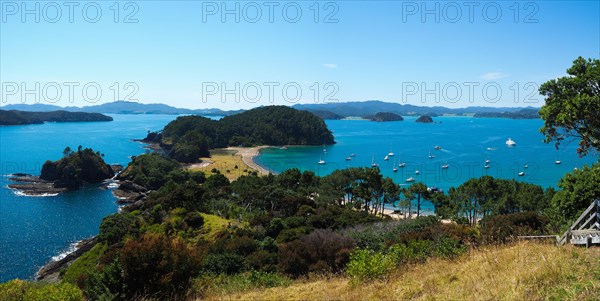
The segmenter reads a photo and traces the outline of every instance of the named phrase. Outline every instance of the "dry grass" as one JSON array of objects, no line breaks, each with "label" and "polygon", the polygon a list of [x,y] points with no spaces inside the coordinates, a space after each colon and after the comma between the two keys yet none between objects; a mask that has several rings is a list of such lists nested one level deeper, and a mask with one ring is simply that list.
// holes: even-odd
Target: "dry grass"
[{"label": "dry grass", "polygon": [[521,242],[511,246],[491,247],[482,248],[453,261],[434,259],[424,264],[399,269],[385,280],[351,287],[347,278],[340,277],[310,281],[298,281],[289,286],[223,296],[213,296],[212,299],[231,300],[600,300],[600,248],[583,249],[570,246],[557,247],[553,245],[525,242]]},{"label": "dry grass", "polygon": [[204,172],[207,176],[211,175],[213,168],[219,170],[219,172],[227,177],[230,181],[234,181],[239,177],[248,173],[243,171],[254,171],[243,162],[241,155],[239,155],[234,151],[222,149],[215,149],[210,151],[211,157],[209,158],[202,158],[203,162],[211,162],[207,166],[198,168],[190,168],[190,170]]}]

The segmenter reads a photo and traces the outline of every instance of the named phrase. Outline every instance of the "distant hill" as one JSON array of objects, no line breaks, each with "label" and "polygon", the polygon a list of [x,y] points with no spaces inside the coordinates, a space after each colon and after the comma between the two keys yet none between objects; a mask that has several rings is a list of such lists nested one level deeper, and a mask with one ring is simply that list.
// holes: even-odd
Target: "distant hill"
[{"label": "distant hill", "polygon": [[3,110],[15,110],[37,112],[44,112],[62,110],[72,112],[91,112],[109,114],[171,114],[175,115],[180,114],[196,114],[208,116],[228,116],[242,112],[243,110],[226,111],[218,109],[200,109],[194,110],[190,109],[178,108],[163,104],[145,104],[136,102],[124,101],[117,101],[104,104],[80,107],[61,107],[53,105],[39,104],[13,104],[2,106]]},{"label": "distant hill", "polygon": [[426,115],[434,117],[446,114],[452,115],[467,116],[485,112],[494,113],[508,113],[520,111],[526,109],[538,111],[538,108],[528,107],[524,108],[522,107],[518,108],[502,107],[498,108],[492,107],[482,107],[478,106],[462,108],[448,108],[440,106],[435,106],[431,107],[425,106],[417,106],[408,104],[392,103],[374,100],[359,102],[327,103],[328,104],[298,104],[293,106],[294,108],[313,112],[318,111],[327,111],[345,117],[361,117],[365,118],[369,116],[374,115],[379,112],[389,112],[404,116],[417,116]]},{"label": "distant hill", "polygon": [[535,119],[540,118],[538,109],[523,109],[518,111],[512,112],[483,112],[477,113],[472,117],[483,118],[500,118],[523,119]]},{"label": "distant hill", "polygon": [[40,124],[46,122],[81,122],[104,121],[112,121],[113,118],[102,114],[96,113],[74,112],[61,111],[43,112],[32,112],[12,110],[8,111],[0,110],[0,125],[13,125],[36,124]]},{"label": "distant hill", "polygon": [[323,111],[317,110],[315,111],[310,111],[310,112],[319,117],[325,120],[336,120],[343,119],[344,117],[340,115],[327,111]]},{"label": "distant hill", "polygon": [[365,118],[368,119],[372,121],[380,122],[395,121],[401,121],[405,119],[401,116],[393,113],[385,112],[379,112],[373,116],[369,116]]}]

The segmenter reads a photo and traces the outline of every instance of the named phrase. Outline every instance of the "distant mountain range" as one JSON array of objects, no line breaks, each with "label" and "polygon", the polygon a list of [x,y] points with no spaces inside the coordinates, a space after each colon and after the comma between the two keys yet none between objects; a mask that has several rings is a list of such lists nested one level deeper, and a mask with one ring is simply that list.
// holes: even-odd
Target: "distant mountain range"
[{"label": "distant mountain range", "polygon": [[209,116],[227,116],[236,114],[242,112],[243,110],[226,111],[218,109],[200,109],[194,110],[190,109],[178,108],[163,104],[147,104],[125,101],[117,101],[104,104],[80,107],[71,106],[67,107],[62,107],[54,105],[42,104],[13,104],[1,106],[2,110],[14,110],[34,112],[47,112],[60,110],[72,112],[89,112],[109,114],[193,114]]},{"label": "distant mountain range", "polygon": [[[294,109],[309,111],[324,119],[339,119],[347,117],[361,117],[365,118],[381,112],[386,112],[404,116],[417,116],[426,115],[434,117],[444,115],[470,116],[479,117],[524,118],[539,118],[538,112],[540,108],[530,107],[485,107],[477,106],[462,108],[448,108],[440,106],[418,106],[407,104],[392,103],[374,100],[368,101],[321,104],[298,104],[293,106]],[[5,105],[0,108],[4,110],[15,110],[35,112],[45,112],[61,110],[73,112],[90,112],[108,114],[189,114],[209,116],[229,116],[245,111],[243,110],[232,110],[228,111],[219,109],[192,109],[178,108],[163,104],[146,104],[135,102],[117,101],[103,104],[80,107],[71,106],[66,107],[44,104],[15,104]]]},{"label": "distant mountain range", "polygon": [[530,107],[485,107],[477,106],[462,108],[448,108],[440,106],[435,106],[431,107],[425,106],[418,106],[407,104],[392,103],[374,100],[369,101],[321,104],[297,104],[292,107],[301,110],[305,110],[317,113],[317,115],[326,116],[361,117],[365,118],[376,114],[380,112],[386,112],[393,113],[404,116],[417,116],[426,115],[431,116],[452,115],[463,116],[486,117],[519,118],[539,118],[538,112],[540,108]]}]

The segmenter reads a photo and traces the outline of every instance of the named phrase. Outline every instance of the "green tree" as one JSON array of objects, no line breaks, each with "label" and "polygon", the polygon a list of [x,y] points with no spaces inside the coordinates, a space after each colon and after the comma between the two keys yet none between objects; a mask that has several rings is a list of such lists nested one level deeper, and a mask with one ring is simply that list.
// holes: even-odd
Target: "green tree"
[{"label": "green tree", "polygon": [[545,104],[540,111],[540,115],[545,121],[544,125],[539,131],[545,135],[545,143],[554,141],[557,148],[564,139],[568,138],[579,139],[579,147],[576,152],[581,156],[587,154],[590,149],[600,150],[600,59],[586,59],[579,57],[573,62],[573,66],[567,70],[568,76],[551,80],[541,85],[539,92],[545,96]]},{"label": "green tree", "polygon": [[409,198],[415,200],[416,198],[417,202],[417,217],[419,217],[422,203],[425,200],[430,198],[429,193],[426,185],[420,182],[411,185],[408,189],[407,193],[409,194]]}]

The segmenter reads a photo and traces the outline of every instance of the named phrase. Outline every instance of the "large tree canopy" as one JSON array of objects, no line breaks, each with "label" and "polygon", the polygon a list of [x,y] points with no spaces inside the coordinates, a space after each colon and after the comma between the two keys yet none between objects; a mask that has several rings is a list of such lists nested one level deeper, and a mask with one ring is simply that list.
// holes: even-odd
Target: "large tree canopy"
[{"label": "large tree canopy", "polygon": [[540,87],[539,92],[545,96],[545,105],[541,108],[540,115],[545,120],[545,124],[540,130],[545,136],[545,143],[554,141],[557,148],[564,139],[568,138],[579,139],[579,147],[577,151],[580,156],[587,154],[590,149],[600,150],[600,59],[586,59],[579,57],[573,62],[573,66],[567,70],[568,76],[548,81]]}]

